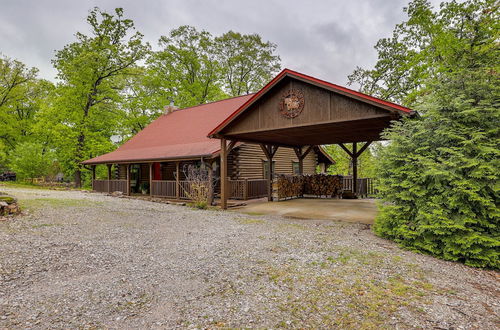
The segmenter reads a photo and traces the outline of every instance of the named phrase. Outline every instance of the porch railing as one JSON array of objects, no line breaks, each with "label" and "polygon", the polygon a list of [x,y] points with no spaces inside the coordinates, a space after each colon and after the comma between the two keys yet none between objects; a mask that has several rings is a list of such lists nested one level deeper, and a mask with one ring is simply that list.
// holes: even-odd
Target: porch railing
[{"label": "porch railing", "polygon": [[93,183],[93,190],[100,192],[112,192],[119,191],[123,193],[127,193],[127,180],[94,180]]},{"label": "porch railing", "polygon": [[176,181],[174,180],[154,180],[152,181],[151,190],[151,194],[156,197],[163,197],[176,198]]},{"label": "porch railing", "polygon": [[268,192],[268,179],[245,179],[243,180],[229,180],[230,198],[235,199],[240,199],[244,200],[263,197],[267,196]]},{"label": "porch railing", "polygon": [[[229,180],[230,198],[244,200],[263,197],[267,196],[268,190],[268,179],[245,179],[243,180]],[[151,195],[155,197],[160,197],[186,199],[190,199],[190,195],[192,194],[192,186],[190,181],[179,181],[179,188],[176,187],[177,184],[175,180],[152,180],[151,187]],[[109,192],[120,191],[127,194],[127,180],[93,180],[93,190],[100,192]]]},{"label": "porch railing", "polygon": [[[177,190],[177,182],[174,180],[153,180],[152,182],[151,191],[152,195],[156,197],[176,198],[181,199],[191,199],[192,191],[193,187],[191,181],[179,181],[179,186]],[[208,182],[200,184],[204,184],[208,185]]]},{"label": "porch railing", "polygon": [[[373,179],[371,178],[358,178],[357,181],[357,193],[359,196],[366,197],[371,196],[376,194],[376,190],[374,186]],[[353,191],[353,178],[351,177],[344,177],[343,180],[343,190],[346,190]]]}]

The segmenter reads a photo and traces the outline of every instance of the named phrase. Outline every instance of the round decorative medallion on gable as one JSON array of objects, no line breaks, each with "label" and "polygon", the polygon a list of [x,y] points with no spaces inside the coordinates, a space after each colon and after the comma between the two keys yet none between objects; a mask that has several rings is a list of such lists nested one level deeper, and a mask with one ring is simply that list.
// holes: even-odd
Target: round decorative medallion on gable
[{"label": "round decorative medallion on gable", "polygon": [[302,91],[295,89],[291,89],[285,92],[284,92],[282,96],[279,104],[279,108],[280,112],[284,117],[289,118],[294,118],[301,114],[303,110],[304,106],[304,96]]}]

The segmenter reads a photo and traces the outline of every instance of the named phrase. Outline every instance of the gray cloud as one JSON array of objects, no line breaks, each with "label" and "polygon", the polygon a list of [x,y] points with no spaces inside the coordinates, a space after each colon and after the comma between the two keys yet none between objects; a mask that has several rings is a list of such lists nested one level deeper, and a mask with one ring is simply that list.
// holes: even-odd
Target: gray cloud
[{"label": "gray cloud", "polygon": [[402,8],[406,5],[408,0],[313,0],[309,1],[273,0],[197,0],[140,1],[128,0],[89,0],[85,1],[71,0],[31,0],[3,0],[0,15],[0,52],[7,56],[19,59],[28,65],[38,67],[42,78],[54,79],[56,73],[50,62],[54,55],[54,51],[73,41],[76,31],[87,32],[85,18],[92,7],[97,6],[110,12],[116,7],[124,7],[126,17],[133,19],[137,29],[145,35],[145,40],[156,46],[158,38],[180,25],[189,24],[217,35],[232,30],[244,33],[259,33],[264,39],[277,43],[283,66],[339,84],[346,84],[348,74],[357,66],[372,66],[377,59],[373,46],[379,38],[389,36],[394,26],[405,18]]}]

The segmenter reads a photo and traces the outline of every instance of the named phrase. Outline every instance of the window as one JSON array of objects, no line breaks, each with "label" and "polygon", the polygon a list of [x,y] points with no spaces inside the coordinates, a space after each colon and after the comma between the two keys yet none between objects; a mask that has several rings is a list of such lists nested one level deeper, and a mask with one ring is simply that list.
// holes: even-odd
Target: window
[{"label": "window", "polygon": [[[267,179],[268,177],[268,173],[269,167],[267,159],[262,161],[263,171],[263,178]],[[273,174],[275,174],[275,168],[276,162],[274,161],[272,161],[272,166]]]},{"label": "window", "polygon": [[299,162],[295,161],[292,161],[292,166],[293,174],[295,175],[299,175],[300,173],[300,169]]}]

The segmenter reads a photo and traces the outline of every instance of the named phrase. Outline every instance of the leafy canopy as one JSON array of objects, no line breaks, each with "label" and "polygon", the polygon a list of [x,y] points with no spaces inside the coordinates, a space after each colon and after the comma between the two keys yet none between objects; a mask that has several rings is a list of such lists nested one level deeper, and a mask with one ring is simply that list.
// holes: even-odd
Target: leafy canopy
[{"label": "leafy canopy", "polygon": [[258,91],[280,68],[280,57],[275,55],[276,45],[270,42],[264,42],[258,34],[244,35],[230,31],[216,38],[207,31],[199,31],[190,26],[182,26],[171,31],[168,36],[162,36],[159,41],[160,50],[152,54],[147,63],[150,82],[158,90],[157,99],[158,107],[165,106],[165,100],[170,100],[180,107],[192,106],[233,96],[237,96]]},{"label": "leafy canopy", "polygon": [[0,168],[4,168],[8,167],[7,161],[17,145],[24,142],[38,139],[33,134],[33,127],[36,121],[38,113],[43,105],[44,100],[53,87],[50,82],[43,80],[37,79],[37,69],[28,67],[20,61],[11,59],[5,56],[0,56],[0,164]]},{"label": "leafy canopy", "polygon": [[77,40],[56,53],[53,63],[58,72],[59,83],[52,99],[52,106],[47,108],[41,125],[50,125],[52,142],[58,149],[58,157],[67,173],[74,173],[77,186],[81,186],[82,161],[96,155],[111,151],[114,147],[111,137],[116,134],[125,114],[119,106],[122,100],[122,92],[125,88],[124,77],[132,75],[138,62],[145,58],[149,50],[149,45],[142,43],[142,33],[135,32],[132,20],[124,18],[122,9],[118,7],[113,15],[94,8],[86,19],[91,29],[91,36],[79,32],[75,34]]},{"label": "leafy canopy", "polygon": [[375,46],[378,56],[378,60],[373,69],[368,69],[357,67],[349,77],[349,84],[359,84],[362,92],[410,106],[415,106],[419,96],[425,95],[429,90],[429,83],[449,73],[451,68],[492,68],[498,65],[498,45],[493,40],[498,37],[498,3],[493,0],[486,0],[458,2],[458,1],[443,2],[439,11],[435,11],[427,0],[414,0],[404,9],[408,16],[408,20],[397,25],[391,37],[380,39]]},{"label": "leafy canopy", "polygon": [[34,142],[24,142],[17,145],[14,151],[11,163],[11,167],[16,173],[18,179],[34,179],[43,176],[48,173],[50,168],[53,164],[53,153],[44,149],[42,144]]}]

